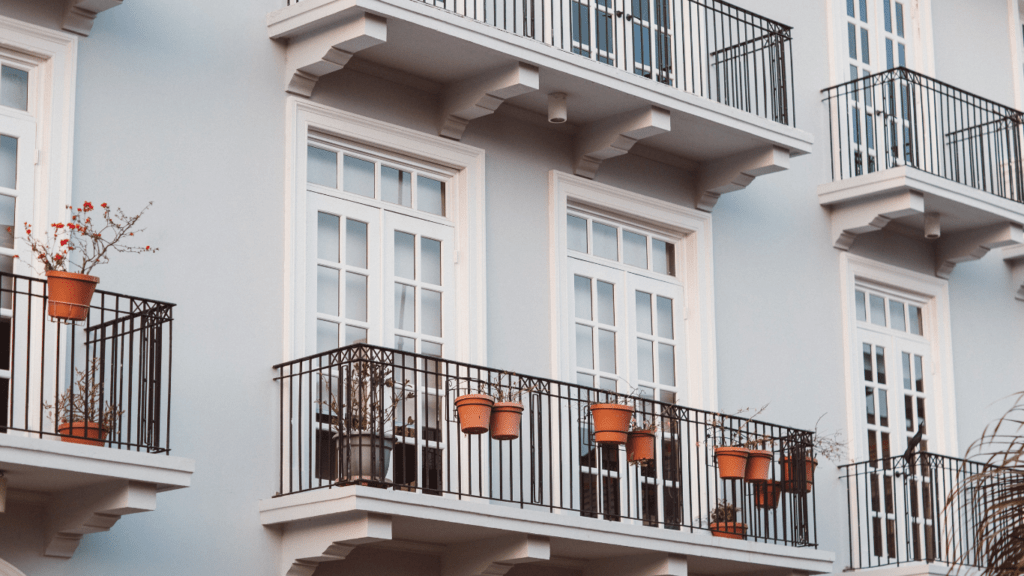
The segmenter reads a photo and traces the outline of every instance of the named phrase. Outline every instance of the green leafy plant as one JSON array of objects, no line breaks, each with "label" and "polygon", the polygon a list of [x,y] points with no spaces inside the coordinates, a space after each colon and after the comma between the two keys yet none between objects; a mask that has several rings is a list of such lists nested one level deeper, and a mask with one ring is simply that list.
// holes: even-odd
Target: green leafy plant
[{"label": "green leafy plant", "polygon": [[124,412],[117,403],[109,400],[103,405],[103,382],[99,380],[98,373],[101,366],[99,358],[92,358],[84,370],[75,369],[76,379],[75,384],[58,396],[54,404],[43,403],[50,419],[62,423],[96,422],[105,430],[110,430]]},{"label": "green leafy plant", "polygon": [[724,499],[719,499],[716,503],[715,507],[711,512],[709,516],[709,520],[710,524],[735,522],[739,511],[737,506],[728,502]]}]

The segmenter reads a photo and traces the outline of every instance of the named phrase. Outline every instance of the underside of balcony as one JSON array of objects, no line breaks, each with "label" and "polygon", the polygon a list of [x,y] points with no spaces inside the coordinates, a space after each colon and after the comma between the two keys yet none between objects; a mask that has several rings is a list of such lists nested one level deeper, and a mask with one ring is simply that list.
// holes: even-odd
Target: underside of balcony
[{"label": "underside of balcony", "polygon": [[492,9],[460,1],[426,3],[416,0],[306,0],[268,15],[268,34],[286,46],[288,65],[283,84],[292,93],[310,97],[320,77],[351,64],[363,70],[372,68],[413,77],[438,91],[437,133],[458,140],[471,120],[490,114],[505,103],[547,118],[550,94],[565,94],[568,121],[575,133],[575,173],[593,178],[603,160],[630,152],[640,142],[645,155],[681,166],[695,173],[701,194],[698,206],[709,211],[722,193],[744,188],[757,176],[787,169],[790,157],[810,152],[812,136],[794,128],[789,28],[723,3],[677,0],[669,3],[678,30],[649,48],[658,54],[674,51],[672,62],[697,62],[684,67],[658,66],[653,54],[632,54],[626,67],[624,51],[638,18],[628,14],[609,15],[609,52],[573,43],[568,0],[538,1],[512,0],[500,5],[497,18]]}]

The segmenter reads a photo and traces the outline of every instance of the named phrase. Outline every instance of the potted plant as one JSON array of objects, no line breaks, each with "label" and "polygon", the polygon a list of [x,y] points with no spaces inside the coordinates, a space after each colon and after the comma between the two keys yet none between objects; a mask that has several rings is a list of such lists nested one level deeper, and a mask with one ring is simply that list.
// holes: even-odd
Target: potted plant
[{"label": "potted plant", "polygon": [[765,448],[770,448],[774,442],[772,438],[765,436],[753,436],[748,441],[745,446],[748,450],[748,454],[744,476],[744,480],[748,482],[759,483],[767,482],[769,478],[774,457],[773,451]]},{"label": "potted plant", "polygon": [[[811,491],[814,481],[814,474],[818,461],[815,455],[821,456],[835,463],[841,463],[846,453],[846,442],[842,440],[840,431],[836,431],[826,434],[819,432],[819,424],[825,413],[816,422],[812,436],[809,440],[799,442],[790,450],[790,454],[780,458],[780,464],[783,490],[796,493],[803,493]],[[800,474],[800,459],[804,462],[803,475]]]},{"label": "potted plant", "polygon": [[533,384],[523,387],[521,382],[518,388],[497,386],[495,388],[497,396],[491,411],[489,425],[491,438],[498,440],[514,440],[520,436],[522,414],[524,410],[521,400],[524,393],[529,394],[534,388]]},{"label": "potted plant", "polygon": [[634,410],[633,406],[618,402],[607,402],[605,403],[591,403],[589,408],[593,417],[593,424],[595,441],[600,444],[622,445],[626,443],[628,438],[627,432],[631,421]]},{"label": "potted plant", "polygon": [[135,228],[139,220],[152,203],[147,204],[137,215],[127,215],[120,209],[113,209],[105,203],[100,204],[99,213],[91,202],[84,202],[81,208],[66,207],[72,212],[69,222],[50,224],[50,232],[36,237],[30,224],[25,222],[26,241],[35,259],[41,262],[47,277],[48,291],[48,314],[56,320],[79,321],[87,318],[92,296],[100,279],[90,274],[97,265],[107,263],[111,251],[125,253],[157,252],[150,246],[127,246],[128,239],[145,230]]},{"label": "potted plant", "polygon": [[[710,433],[717,444],[714,451],[720,478],[725,479],[745,479],[750,450],[747,446],[745,430],[750,421],[764,411],[768,405],[765,405],[753,413],[738,426],[727,426],[725,422],[725,416],[720,416],[712,420]],[[736,413],[733,417],[752,410],[749,408],[744,408]]]},{"label": "potted plant", "polygon": [[769,480],[754,484],[755,500],[755,505],[760,508],[768,508],[773,509],[777,508],[782,492],[782,482],[775,480]]},{"label": "potted plant", "polygon": [[495,401],[494,396],[482,392],[482,386],[479,392],[474,394],[467,385],[467,393],[457,396],[454,402],[459,419],[461,431],[465,434],[480,434],[487,433],[489,429],[492,411]]},{"label": "potted plant", "polygon": [[746,524],[736,522],[738,511],[737,507],[723,499],[717,501],[716,506],[711,512],[709,520],[709,527],[713,536],[734,539],[745,539],[746,529]]},{"label": "potted plant", "polygon": [[58,394],[55,404],[43,404],[51,420],[58,422],[57,431],[63,442],[75,443],[96,446],[103,446],[109,432],[123,413],[118,404],[108,400],[104,406],[103,382],[98,380],[97,374],[100,367],[100,358],[92,358],[84,370],[75,369],[76,382],[62,394]]},{"label": "potted plant", "polygon": [[627,462],[634,463],[650,461],[655,459],[655,453],[656,439],[658,426],[654,422],[646,420],[642,422],[638,422],[634,419],[630,424],[626,442]]},{"label": "potted plant", "polygon": [[[328,400],[319,400],[316,404],[330,412],[334,441],[339,445],[339,480],[366,480],[382,482],[388,473],[394,442],[393,427],[398,406],[407,399],[412,397],[411,393],[400,391],[392,377],[392,367],[364,360],[357,360],[351,366],[347,374],[341,378],[320,374],[322,384],[328,391]],[[400,427],[414,426],[414,419],[410,416]],[[335,382],[344,389],[338,394],[334,394]]]}]

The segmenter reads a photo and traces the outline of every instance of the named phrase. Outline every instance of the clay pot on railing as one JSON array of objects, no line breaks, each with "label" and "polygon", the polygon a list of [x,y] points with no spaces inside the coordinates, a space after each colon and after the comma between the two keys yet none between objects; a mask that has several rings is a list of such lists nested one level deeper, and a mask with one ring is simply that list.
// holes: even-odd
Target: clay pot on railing
[{"label": "clay pot on railing", "polygon": [[51,270],[46,272],[48,287],[48,314],[53,318],[74,321],[79,321],[87,319],[92,297],[100,278],[90,275]]},{"label": "clay pot on railing", "polygon": [[710,529],[713,536],[731,539],[745,539],[746,529],[746,525],[742,523],[732,522],[716,522],[710,524]]},{"label": "clay pot on railing", "polygon": [[611,444],[619,445],[627,443],[627,431],[634,411],[633,407],[624,404],[604,403],[602,404],[591,404],[590,409],[593,416],[595,441],[601,444]]},{"label": "clay pot on railing", "polygon": [[782,483],[775,480],[770,480],[765,482],[759,483],[754,486],[755,498],[755,505],[760,508],[768,508],[773,509],[777,508],[782,492]]},{"label": "clay pot on railing", "polygon": [[490,433],[492,439],[499,440],[512,440],[517,439],[520,435],[521,421],[524,408],[521,402],[495,402],[490,414]]},{"label": "clay pot on railing", "polygon": [[781,457],[780,462],[783,489],[787,492],[799,493],[810,492],[813,486],[814,472],[817,465],[817,460],[809,458],[804,461],[805,467],[803,480],[800,478],[799,465],[795,460],[789,457]]},{"label": "clay pot on railing", "polygon": [[730,447],[721,447],[715,448],[715,455],[718,466],[719,476],[723,479],[743,479],[746,473],[747,461],[750,450],[739,446],[734,446]]},{"label": "clay pot on railing", "polygon": [[466,434],[482,434],[488,432],[490,423],[492,409],[494,405],[494,398],[487,394],[464,394],[454,399],[462,432]]},{"label": "clay pot on railing", "polygon": [[656,430],[634,430],[628,432],[626,445],[627,459],[630,463],[654,460],[655,456],[655,450]]},{"label": "clay pot on railing", "polygon": [[57,430],[63,442],[82,444],[96,446],[104,446],[108,430],[99,423],[95,422],[74,421],[69,423],[65,421],[60,423]]},{"label": "clay pot on railing", "polygon": [[748,455],[744,477],[745,481],[757,483],[766,482],[769,477],[773,460],[773,452],[766,450],[750,450]]}]

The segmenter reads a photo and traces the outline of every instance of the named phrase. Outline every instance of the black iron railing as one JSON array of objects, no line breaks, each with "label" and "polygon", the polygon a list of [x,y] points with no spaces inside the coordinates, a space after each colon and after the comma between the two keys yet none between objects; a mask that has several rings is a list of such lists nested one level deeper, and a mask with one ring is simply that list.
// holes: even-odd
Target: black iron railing
[{"label": "black iron railing", "polygon": [[86,318],[74,324],[52,320],[47,311],[48,295],[46,280],[0,272],[0,432],[35,437],[75,436],[90,437],[89,422],[103,426],[102,442],[105,446],[148,452],[169,452],[171,396],[172,304],[97,290]]},{"label": "black iron railing", "polygon": [[977,538],[977,530],[993,494],[1004,480],[1014,477],[1018,485],[1024,475],[1024,471],[1005,469],[1006,477],[995,476],[984,483],[965,483],[966,479],[992,468],[981,463],[924,452],[912,455],[909,460],[902,456],[863,462],[840,467],[847,482],[849,498],[851,568],[858,569],[920,561],[959,564],[981,568],[985,567],[986,548]]},{"label": "black iron railing", "polygon": [[792,28],[730,4],[716,0],[414,0],[484,23],[513,34],[542,42],[550,46],[642,76],[782,124],[795,125],[793,78],[791,51]]},{"label": "black iron railing", "polygon": [[[575,514],[679,530],[706,530],[717,502],[724,500],[737,508],[735,521],[746,525],[746,539],[799,546],[816,546],[811,432],[642,399],[629,399],[597,389],[384,348],[355,345],[277,365],[282,410],[280,495],[351,484],[510,504],[529,510]],[[635,421],[657,424],[654,459],[629,465],[623,448],[595,444],[590,404],[617,400],[636,406]],[[520,393],[524,410],[519,438],[501,441],[482,435],[463,435],[454,405],[454,398],[469,391],[505,396]],[[744,442],[773,453],[769,482],[720,479],[714,455],[714,447]]]},{"label": "black iron railing", "polygon": [[1022,135],[1023,113],[956,88],[905,68],[897,68],[855,80],[823,90],[830,120],[833,180],[839,180],[905,165],[1017,202],[1024,202],[1024,173],[1022,169]]}]

